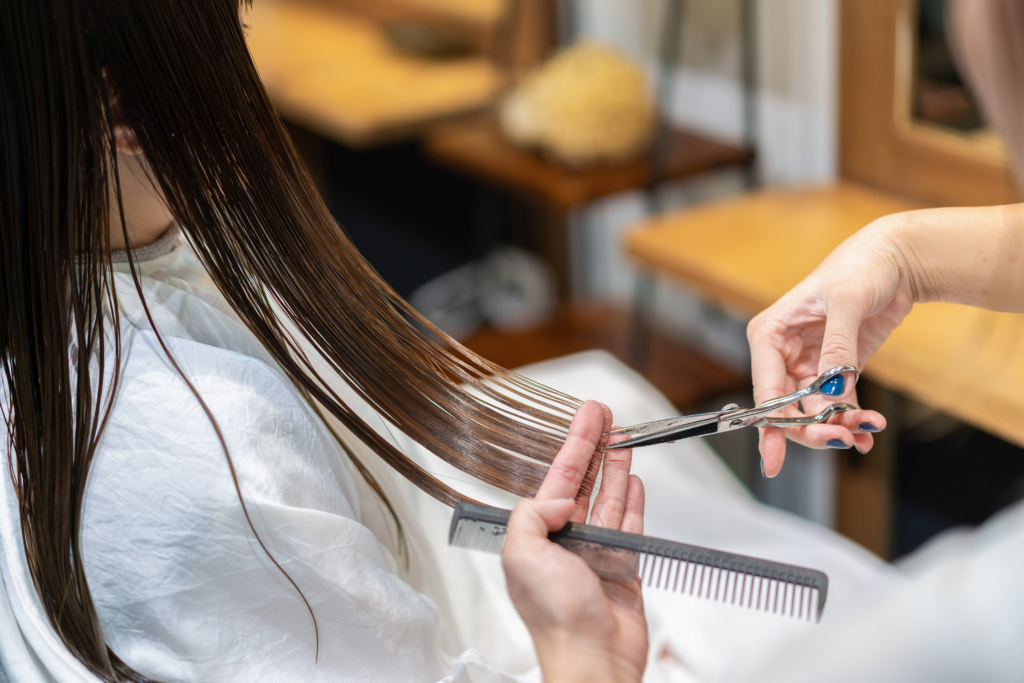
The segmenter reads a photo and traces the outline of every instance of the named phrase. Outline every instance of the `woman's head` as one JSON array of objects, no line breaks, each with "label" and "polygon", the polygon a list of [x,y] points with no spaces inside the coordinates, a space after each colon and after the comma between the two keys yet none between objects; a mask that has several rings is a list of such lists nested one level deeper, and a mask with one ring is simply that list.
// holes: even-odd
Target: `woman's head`
[{"label": "woman's head", "polygon": [[[111,215],[124,216],[125,194],[108,190],[147,175],[193,248],[240,317],[296,383],[398,471],[438,499],[452,505],[462,496],[427,474],[362,421],[320,378],[278,321],[276,305],[334,370],[387,420],[450,463],[487,482],[518,494],[532,494],[563,437],[576,401],[493,366],[449,340],[447,351],[430,342],[412,323],[432,329],[371,270],[326,211],[269,102],[247,51],[235,0],[5,0],[0,3],[0,362],[10,398],[8,420],[9,452],[30,569],[47,614],[72,653],[105,680],[142,680],[108,651],[91,603],[78,546],[78,523],[87,474],[116,389],[120,355],[118,321],[107,253],[117,245],[108,232]],[[111,382],[103,385],[103,358],[112,358]],[[89,361],[99,364],[99,375],[88,372]],[[123,240],[131,228],[120,220]]]}]

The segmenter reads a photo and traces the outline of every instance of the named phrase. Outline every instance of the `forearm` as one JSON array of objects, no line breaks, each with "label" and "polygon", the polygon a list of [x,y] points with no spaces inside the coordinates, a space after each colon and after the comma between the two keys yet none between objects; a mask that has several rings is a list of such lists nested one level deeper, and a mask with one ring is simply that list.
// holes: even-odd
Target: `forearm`
[{"label": "forearm", "polygon": [[943,301],[960,303],[1001,311],[1024,312],[1024,204],[991,207],[930,209],[899,214],[883,219],[882,223],[908,272],[917,301]]}]

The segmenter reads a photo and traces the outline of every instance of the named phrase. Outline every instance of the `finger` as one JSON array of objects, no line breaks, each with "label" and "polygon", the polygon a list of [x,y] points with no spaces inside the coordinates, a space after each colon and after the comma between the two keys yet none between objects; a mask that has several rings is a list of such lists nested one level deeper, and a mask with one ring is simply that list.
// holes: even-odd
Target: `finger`
[{"label": "finger", "polygon": [[791,429],[794,433],[790,435],[790,440],[812,449],[847,449],[853,446],[854,438],[850,430],[840,424],[824,424],[822,425],[811,425],[806,427]]},{"label": "finger", "polygon": [[[604,418],[598,443],[596,445],[579,491],[576,496],[576,508],[571,519],[574,522],[583,523],[587,521],[593,488],[596,484],[602,468],[606,452],[601,447],[604,443],[604,434],[612,429],[612,413],[609,407],[603,403],[599,403],[603,412]],[[625,437],[614,437],[616,441],[622,441]]]},{"label": "finger", "polygon": [[505,541],[502,553],[505,562],[510,558],[520,558],[541,548],[549,542],[548,533],[563,528],[576,507],[572,497],[546,500],[527,499],[519,502],[513,510],[508,521]]},{"label": "finger", "polygon": [[620,529],[625,511],[631,465],[632,449],[605,451],[600,489],[594,503],[590,519],[592,525],[613,529]]},{"label": "finger", "polygon": [[881,414],[874,411],[857,411],[863,413],[851,415],[846,425],[853,434],[855,448],[861,453],[867,453],[873,448],[874,442],[873,434],[884,430],[887,425],[885,418]]},{"label": "finger", "polygon": [[854,448],[859,452],[863,454],[867,453],[873,448],[873,438],[871,434],[865,433],[856,433],[853,435],[854,441]]},{"label": "finger", "polygon": [[785,458],[787,437],[786,430],[779,428],[764,428],[759,430],[759,452],[761,456],[761,467],[762,475],[768,478],[772,478],[780,472],[783,466]]},{"label": "finger", "polygon": [[[519,529],[523,534],[536,536],[540,535],[547,539],[548,533],[559,530],[565,526],[574,510],[571,497],[551,500],[532,500],[522,501],[516,506],[516,510],[522,505],[523,509],[519,515],[523,520],[523,526]],[[513,524],[515,509],[510,517],[508,528],[510,533],[513,529]]]},{"label": "finger", "polygon": [[600,441],[607,420],[605,409],[596,401],[587,401],[579,409],[573,419],[565,442],[553,461],[536,495],[536,499],[575,498]]},{"label": "finger", "polygon": [[[824,334],[818,366],[818,372],[822,373],[834,367],[845,365],[858,366],[858,337],[861,324],[869,311],[871,303],[869,297],[847,285],[840,284],[830,289],[827,299],[827,314]],[[854,387],[848,382],[843,395],[849,395]]]},{"label": "finger", "polygon": [[774,478],[781,472],[785,454],[784,443],[787,439],[811,449],[846,449],[856,445],[861,452],[866,452],[871,448],[870,434],[854,434],[840,425],[814,425],[809,427],[780,429],[761,429],[759,448],[762,455],[761,464],[762,477]]},{"label": "finger", "polygon": [[[854,447],[856,435],[863,433],[867,435],[884,429],[886,425],[885,417],[875,411],[857,409],[842,412],[833,417],[830,423],[797,428],[787,428],[787,438],[808,448],[819,449],[836,448],[840,449]],[[863,448],[870,443],[870,439],[862,439],[856,442]],[[769,463],[765,462],[767,470]]]},{"label": "finger", "polygon": [[781,341],[775,327],[780,323],[772,322],[766,316],[772,316],[772,308],[752,320],[748,327],[748,339],[751,351],[751,364],[754,404],[759,405],[768,399],[786,395],[787,377],[786,360],[781,348]]},{"label": "finger", "polygon": [[887,425],[887,421],[883,415],[875,411],[869,410],[860,409],[841,412],[836,416],[832,418],[831,423],[842,425],[853,433],[865,433],[869,434],[883,431]]},{"label": "finger", "polygon": [[642,534],[644,529],[645,491],[641,479],[635,475],[629,475],[625,503],[625,508],[620,529],[625,532],[637,534]]},{"label": "finger", "polygon": [[[773,314],[774,307],[753,319],[748,326],[748,339],[751,350],[751,364],[754,405],[758,405],[771,398],[775,398],[787,394],[787,377],[786,360],[781,348],[781,342],[772,322],[767,322]],[[774,477],[781,469],[785,460],[786,438],[781,429],[759,429],[759,450],[761,457],[761,468],[763,476]]]}]

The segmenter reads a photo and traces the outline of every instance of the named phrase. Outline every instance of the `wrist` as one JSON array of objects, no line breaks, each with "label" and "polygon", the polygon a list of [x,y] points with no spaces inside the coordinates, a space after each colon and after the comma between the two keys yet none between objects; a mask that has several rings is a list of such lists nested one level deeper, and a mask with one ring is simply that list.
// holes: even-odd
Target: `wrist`
[{"label": "wrist", "polygon": [[544,683],[639,683],[643,671],[634,671],[635,667],[615,656],[606,646],[568,634],[533,638],[537,646]]},{"label": "wrist", "polygon": [[884,236],[884,242],[891,250],[892,262],[898,273],[899,279],[909,289],[913,303],[922,303],[940,299],[935,276],[931,274],[929,266],[934,264],[929,254],[928,231],[920,211],[910,211],[884,217],[879,222],[879,226]]},{"label": "wrist", "polygon": [[1021,311],[1024,306],[1024,270],[1016,266],[1024,251],[1024,204],[1006,206],[926,209],[888,216],[879,221],[879,229],[883,230],[887,241],[893,248],[912,289],[915,302],[944,301],[1000,310]]}]

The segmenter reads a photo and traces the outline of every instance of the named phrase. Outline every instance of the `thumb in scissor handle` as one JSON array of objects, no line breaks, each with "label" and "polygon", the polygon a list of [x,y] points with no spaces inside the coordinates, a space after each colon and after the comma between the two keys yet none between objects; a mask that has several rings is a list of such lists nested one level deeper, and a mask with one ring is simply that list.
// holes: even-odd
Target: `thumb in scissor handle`
[{"label": "thumb in scissor handle", "polygon": [[847,381],[846,374],[852,374],[852,381],[855,385],[859,377],[859,372],[854,366],[846,365],[832,368],[821,375],[811,386],[816,386],[816,393],[829,396],[841,396],[847,389]]}]

